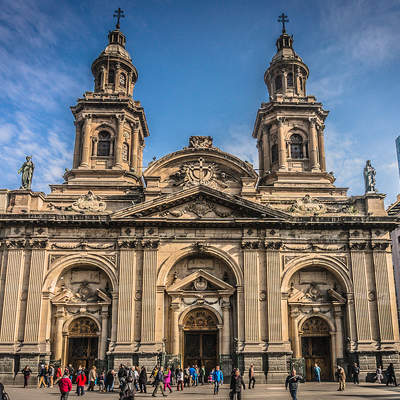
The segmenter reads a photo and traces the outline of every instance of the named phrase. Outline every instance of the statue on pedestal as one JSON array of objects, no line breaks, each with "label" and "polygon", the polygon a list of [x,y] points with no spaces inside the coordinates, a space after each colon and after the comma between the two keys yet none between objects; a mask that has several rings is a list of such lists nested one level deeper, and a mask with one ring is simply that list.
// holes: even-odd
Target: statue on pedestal
[{"label": "statue on pedestal", "polygon": [[371,192],[375,193],[377,192],[376,187],[376,171],[374,167],[372,167],[371,162],[370,160],[367,160],[366,165],[364,169],[365,189],[366,194],[367,193],[371,193]]},{"label": "statue on pedestal", "polygon": [[32,180],[34,168],[34,165],[32,161],[32,156],[26,156],[26,160],[18,171],[18,174],[22,174],[21,179],[21,185],[20,189],[24,189],[29,190],[31,189]]}]

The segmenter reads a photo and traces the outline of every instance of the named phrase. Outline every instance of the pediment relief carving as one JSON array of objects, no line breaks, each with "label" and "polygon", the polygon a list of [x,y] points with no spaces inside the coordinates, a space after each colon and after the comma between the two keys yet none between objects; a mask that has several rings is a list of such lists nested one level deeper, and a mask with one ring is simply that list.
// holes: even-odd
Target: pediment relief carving
[{"label": "pediment relief carving", "polygon": [[104,292],[100,289],[91,290],[87,283],[88,282],[83,282],[81,286],[78,290],[78,292],[75,292],[68,288],[64,288],[57,294],[52,298],[52,304],[71,304],[94,303],[98,303],[111,304],[111,300],[109,296]]},{"label": "pediment relief carving", "polygon": [[175,293],[179,292],[182,294],[186,293],[193,295],[194,291],[199,293],[203,292],[216,292],[223,291],[231,294],[235,291],[234,287],[227,283],[212,275],[207,272],[202,270],[199,270],[181,279],[176,275],[171,287],[170,285],[167,289],[167,293]]},{"label": "pediment relief carving", "polygon": [[182,206],[167,210],[164,211],[159,214],[160,217],[168,217],[179,218],[184,217],[188,218],[192,217],[199,218],[217,218],[240,217],[241,213],[230,208],[223,206],[217,204],[209,200],[202,196],[200,196],[195,200],[190,202]]},{"label": "pediment relief carving", "polygon": [[172,183],[173,186],[188,188],[193,186],[204,185],[217,189],[225,189],[233,182],[239,182],[239,179],[222,167],[214,162],[207,162],[202,156],[196,161],[182,164],[177,172],[171,174],[167,180]]},{"label": "pediment relief carving", "polygon": [[132,217],[137,218],[146,217],[195,218],[263,218],[282,220],[290,218],[288,214],[275,210],[254,202],[216,190],[206,186],[198,186],[171,194],[162,196],[154,200],[132,206],[126,209],[115,212],[112,217],[114,219],[119,219]]}]

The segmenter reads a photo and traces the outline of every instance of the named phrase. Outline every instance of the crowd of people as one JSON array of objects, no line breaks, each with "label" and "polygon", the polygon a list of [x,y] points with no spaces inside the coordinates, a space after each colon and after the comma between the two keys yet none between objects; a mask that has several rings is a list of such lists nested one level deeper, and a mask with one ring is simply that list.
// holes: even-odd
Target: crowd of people
[{"label": "crowd of people", "polygon": [[[88,392],[96,389],[100,392],[114,392],[117,386],[121,400],[133,400],[136,392],[147,393],[149,385],[154,398],[159,391],[165,398],[176,386],[176,391],[182,391],[186,388],[209,384],[213,386],[214,395],[218,395],[220,387],[224,381],[224,377],[219,365],[208,372],[204,365],[200,366],[194,365],[183,368],[171,366],[164,367],[160,366],[155,366],[149,375],[145,367],[129,367],[121,364],[117,372],[112,369],[98,371],[94,365],[89,370],[81,367],[75,370],[71,364],[63,369],[59,366],[41,364],[38,369],[37,382],[37,388],[43,388],[52,387],[58,385],[61,395],[61,400],[67,400],[73,384],[76,384],[76,396],[84,396],[86,384]],[[243,376],[239,369],[233,368],[230,380],[230,399],[241,400],[241,391],[246,389]],[[391,362],[385,372],[379,365],[374,376],[374,382],[397,386],[394,366]],[[297,400],[298,383],[306,381],[303,377],[297,374],[295,369],[292,369],[285,382],[285,386],[289,391],[293,400]],[[338,391],[344,391],[346,386],[346,372],[342,366],[337,365],[335,376],[339,384]],[[359,384],[360,367],[355,362],[348,370],[353,384]],[[248,372],[248,389],[254,389],[256,383],[254,366],[250,365]],[[32,371],[28,365],[21,371],[24,378],[24,387],[28,386]],[[321,381],[321,368],[316,362],[313,367],[314,379],[317,383]]]}]

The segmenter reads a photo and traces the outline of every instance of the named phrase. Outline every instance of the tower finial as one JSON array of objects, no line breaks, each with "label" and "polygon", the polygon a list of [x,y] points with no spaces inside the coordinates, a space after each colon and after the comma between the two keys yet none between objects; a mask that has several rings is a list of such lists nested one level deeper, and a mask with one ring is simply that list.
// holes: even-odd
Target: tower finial
[{"label": "tower finial", "polygon": [[113,17],[118,19],[117,20],[116,29],[120,29],[120,18],[124,18],[125,17],[124,12],[121,8],[118,8],[118,10],[115,10],[114,13]]},{"label": "tower finial", "polygon": [[280,23],[282,23],[282,33],[286,33],[286,30],[285,23],[289,22],[288,16],[283,13],[279,16],[278,21]]}]

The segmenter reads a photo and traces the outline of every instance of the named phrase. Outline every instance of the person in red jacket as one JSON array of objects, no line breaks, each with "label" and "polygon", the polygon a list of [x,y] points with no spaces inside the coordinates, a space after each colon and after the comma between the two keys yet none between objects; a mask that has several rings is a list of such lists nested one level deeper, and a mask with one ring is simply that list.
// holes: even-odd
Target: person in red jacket
[{"label": "person in red jacket", "polygon": [[85,374],[82,370],[80,373],[79,372],[76,379],[77,389],[77,396],[84,395],[84,386],[86,383],[87,379]]},{"label": "person in red jacket", "polygon": [[58,383],[61,395],[60,400],[67,400],[70,392],[72,389],[72,385],[71,381],[67,375],[64,375],[59,381]]}]

